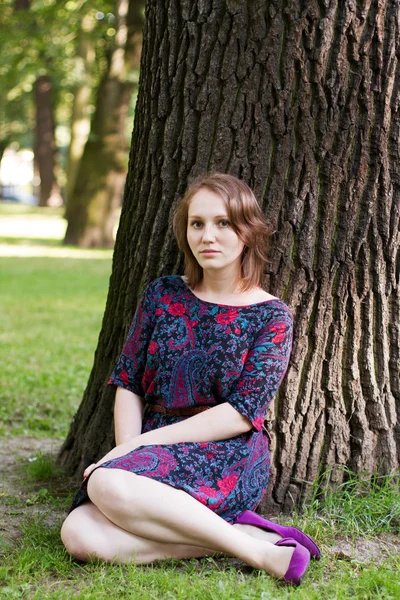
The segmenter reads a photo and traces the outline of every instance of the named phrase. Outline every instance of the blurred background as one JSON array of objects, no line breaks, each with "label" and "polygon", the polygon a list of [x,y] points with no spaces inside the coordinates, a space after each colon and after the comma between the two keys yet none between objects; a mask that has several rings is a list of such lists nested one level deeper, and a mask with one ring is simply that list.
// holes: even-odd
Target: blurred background
[{"label": "blurred background", "polygon": [[[39,217],[53,217],[44,237],[52,237],[67,245],[86,247],[113,247],[126,174],[137,92],[144,17],[144,0],[70,0],[63,2],[52,0],[3,0],[1,12],[0,46],[2,58],[0,74],[0,235],[20,237],[24,214]],[[45,226],[38,217],[35,224],[25,224],[24,237],[44,235],[36,228]]]}]

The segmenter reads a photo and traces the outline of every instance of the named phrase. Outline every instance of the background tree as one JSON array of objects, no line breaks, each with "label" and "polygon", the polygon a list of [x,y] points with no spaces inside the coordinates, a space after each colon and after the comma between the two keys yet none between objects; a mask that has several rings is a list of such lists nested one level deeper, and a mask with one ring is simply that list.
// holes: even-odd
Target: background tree
[{"label": "background tree", "polygon": [[93,31],[96,21],[94,14],[87,13],[83,15],[79,27],[77,37],[77,44],[75,60],[75,76],[76,80],[73,92],[74,97],[71,118],[70,141],[68,152],[66,175],[66,199],[70,198],[74,189],[79,166],[90,129],[90,113],[94,70],[96,55]]},{"label": "background tree", "polygon": [[[40,183],[39,190],[39,205],[45,207],[54,194],[58,194],[58,189],[55,171],[55,157],[56,151],[55,128],[53,86],[49,73],[52,69],[45,51],[40,48],[39,53],[43,65],[41,74],[39,66],[39,74],[33,86],[33,95],[36,113],[33,144],[35,172]],[[20,17],[23,11],[23,25],[33,33],[39,26],[40,17],[31,12],[31,0],[15,0],[14,9],[19,13],[16,17]]]},{"label": "background tree", "polygon": [[74,185],[67,202],[66,217],[68,224],[64,243],[85,246],[114,246],[113,228],[121,201],[127,168],[127,155],[126,120],[135,77],[139,64],[144,3],[139,0],[116,0],[115,43],[110,50],[107,70],[97,91],[96,106],[89,137],[82,156]]},{"label": "background tree", "polygon": [[340,481],[343,464],[354,470],[389,472],[399,466],[400,269],[399,240],[400,192],[400,7],[397,0],[372,0],[368,2],[253,0],[164,1],[148,0],[138,102],[123,209],[117,239],[107,304],[93,368],[84,397],[61,453],[60,461],[76,474],[107,451],[113,441],[112,422],[113,391],[105,385],[121,349],[134,309],[146,283],[161,274],[182,272],[182,261],[172,237],[171,219],[177,200],[192,177],[207,170],[225,171],[241,177],[253,187],[275,229],[275,248],[267,277],[268,290],[284,299],[295,313],[295,335],[289,371],[268,418],[272,441],[272,474],[266,504],[289,508],[304,497],[321,468],[333,467],[332,480]]},{"label": "background tree", "polygon": [[[55,171],[59,172],[65,163],[63,147],[57,154],[54,129],[61,125],[66,133],[72,127],[71,142],[75,163],[70,159],[67,174],[73,178],[80,152],[76,142],[77,121],[85,114],[89,115],[93,99],[93,89],[97,88],[106,66],[105,55],[116,32],[110,24],[115,17],[110,11],[113,7],[113,0],[71,0],[61,3],[54,0],[5,0],[3,4],[0,37],[2,60],[0,67],[0,151],[12,144],[34,149],[36,166],[41,162],[41,186],[40,195],[43,204],[47,200],[56,184]],[[82,85],[82,64],[84,60],[84,75],[91,74]]]},{"label": "background tree", "polygon": [[46,206],[54,195],[58,193],[58,187],[56,179],[55,168],[56,161],[55,157],[57,149],[56,147],[53,91],[53,87],[51,79],[49,75],[40,75],[36,80],[34,86],[34,94],[36,110],[34,152],[34,157],[35,171],[40,181],[39,194],[39,206]]}]

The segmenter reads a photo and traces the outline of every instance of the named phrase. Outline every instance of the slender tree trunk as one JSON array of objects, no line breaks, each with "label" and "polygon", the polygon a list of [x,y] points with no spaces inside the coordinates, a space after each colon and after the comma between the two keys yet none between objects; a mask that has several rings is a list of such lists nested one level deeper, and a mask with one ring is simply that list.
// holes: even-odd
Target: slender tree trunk
[{"label": "slender tree trunk", "polygon": [[34,88],[36,111],[36,125],[34,153],[34,158],[40,179],[40,183],[39,206],[46,206],[54,194],[58,193],[55,175],[55,159],[56,145],[54,132],[55,128],[54,120],[52,92],[52,83],[49,75],[42,75],[36,80]]},{"label": "slender tree trunk", "polygon": [[26,10],[30,8],[31,0],[14,0],[14,6],[15,10]]},{"label": "slender tree trunk", "polygon": [[[56,147],[52,81],[48,75],[40,75],[34,85],[34,99],[36,111],[36,119],[34,149],[34,163],[35,179],[40,180],[39,191],[39,206],[45,206],[52,201],[59,203],[61,200],[55,174],[55,161]],[[15,11],[29,10],[31,7],[31,0],[14,0],[14,7]]]},{"label": "slender tree trunk", "polygon": [[94,364],[84,398],[59,457],[71,472],[80,473],[85,465],[99,458],[112,444],[112,391],[105,384],[121,350],[137,301],[146,283],[158,275],[182,271],[182,262],[172,236],[170,217],[190,178],[206,170],[226,171],[241,177],[253,187],[276,231],[274,250],[267,278],[268,290],[286,301],[295,315],[295,337],[288,373],[268,417],[272,442],[272,472],[264,508],[283,507],[287,509],[304,499],[320,470],[333,469],[331,481],[340,481],[345,465],[358,472],[365,470],[386,473],[399,467],[400,358],[400,256],[399,252],[400,184],[400,6],[398,0],[341,1],[261,0],[196,1],[182,0],[148,0],[139,93],[123,210],[116,244],[109,293]]},{"label": "slender tree trunk", "polygon": [[95,113],[91,128],[90,136],[83,153],[73,191],[68,200],[66,214],[68,225],[64,243],[85,246],[114,246],[113,230],[117,211],[121,203],[127,167],[126,118],[133,86],[130,76],[132,69],[138,61],[137,57],[139,41],[136,37],[141,37],[142,20],[140,11],[141,3],[134,0],[118,0],[117,5],[118,20],[117,24],[116,43],[110,59],[109,70],[98,88]]},{"label": "slender tree trunk", "polygon": [[2,139],[4,140],[0,140],[0,165],[4,154],[4,153],[8,146],[10,142],[10,140],[6,139]]},{"label": "slender tree trunk", "polygon": [[76,75],[78,82],[74,91],[74,97],[71,122],[71,138],[68,153],[66,177],[67,176],[66,193],[67,203],[73,192],[76,183],[77,173],[81,159],[90,129],[90,117],[89,110],[92,91],[92,73],[95,60],[95,51],[93,42],[90,35],[94,25],[94,16],[87,14],[82,19],[77,48],[77,54],[75,62],[76,66]]}]

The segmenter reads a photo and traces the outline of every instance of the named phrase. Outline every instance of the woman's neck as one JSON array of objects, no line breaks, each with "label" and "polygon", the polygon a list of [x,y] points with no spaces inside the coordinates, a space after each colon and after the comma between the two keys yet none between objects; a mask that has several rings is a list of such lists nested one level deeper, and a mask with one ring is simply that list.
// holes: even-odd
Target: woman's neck
[{"label": "woman's neck", "polygon": [[196,291],[200,293],[209,295],[211,297],[217,297],[234,296],[241,293],[240,281],[240,277],[233,278],[230,276],[221,276],[221,274],[215,273],[216,274],[203,273],[203,278],[196,287]]}]

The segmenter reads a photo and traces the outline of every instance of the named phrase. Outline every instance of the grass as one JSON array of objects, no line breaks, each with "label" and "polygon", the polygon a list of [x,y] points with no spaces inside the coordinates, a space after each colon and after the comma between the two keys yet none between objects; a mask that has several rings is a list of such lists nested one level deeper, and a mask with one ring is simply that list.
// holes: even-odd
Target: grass
[{"label": "grass", "polygon": [[35,481],[51,481],[61,476],[62,473],[60,468],[52,456],[39,451],[36,455],[28,459],[28,462],[24,464],[24,469],[28,479]]},{"label": "grass", "polygon": [[[65,229],[61,209],[42,208],[5,203],[0,203],[0,345],[0,436],[19,434],[63,438],[66,434],[72,417],[79,405],[90,372],[104,308],[111,266],[111,250],[83,250],[61,246],[62,233]],[[35,256],[39,248],[41,255]]]},{"label": "grass", "polygon": [[82,565],[70,560],[66,555],[59,539],[59,524],[50,528],[45,526],[44,517],[40,520],[33,518],[26,522],[23,528],[23,537],[19,540],[17,548],[7,555],[7,563],[0,567],[1,598],[59,599],[80,598],[84,599],[135,598],[154,600],[170,598],[175,599],[243,600],[248,599],[272,600],[278,599],[317,600],[328,598],[332,600],[356,598],[374,600],[398,598],[400,593],[398,574],[400,563],[398,554],[390,557],[380,566],[366,565],[351,561],[337,561],[326,553],[319,563],[313,563],[302,586],[296,589],[286,587],[264,574],[246,567],[239,569],[228,559],[215,561],[211,559],[175,562],[171,561],[147,566],[94,564]]},{"label": "grass", "polygon": [[0,258],[0,362],[2,366],[0,374],[0,434],[20,434],[52,437],[64,437],[67,431],[68,424],[79,405],[89,375],[104,308],[110,270],[110,260],[42,258],[14,258]]},{"label": "grass", "polygon": [[70,560],[65,554],[59,538],[59,524],[50,528],[45,525],[45,517],[28,519],[23,528],[23,537],[19,540],[18,545],[8,556],[7,563],[0,567],[1,598],[59,599],[80,598],[84,599],[135,598],[154,600],[170,598],[177,599],[243,600],[248,599],[272,600],[278,599],[317,600],[328,598],[332,600],[355,598],[377,600],[399,598],[400,584],[398,580],[399,555],[390,556],[385,563],[379,566],[361,564],[354,561],[337,561],[326,553],[319,563],[313,563],[302,586],[296,589],[286,587],[264,574],[246,567],[239,569],[228,559],[215,561],[211,559],[184,561],[171,561],[147,566],[94,564],[82,565]]},{"label": "grass", "polygon": [[[368,473],[355,474],[343,467],[343,483],[335,488],[328,487],[321,495],[314,495],[314,499],[302,510],[302,518],[317,523],[315,516],[319,514],[325,530],[325,536],[329,530],[332,540],[339,531],[340,534],[349,538],[366,537],[370,538],[377,534],[393,533],[400,534],[400,474],[394,474],[385,476],[375,475],[371,477]],[[321,477],[325,480],[329,475],[329,471]],[[315,482],[316,490],[319,482]],[[335,473],[339,472],[336,467]]]},{"label": "grass", "polygon": [[[125,599],[278,600],[283,599],[312,600],[331,599],[394,600],[400,597],[399,568],[399,552],[386,552],[380,565],[374,558],[367,564],[334,552],[332,548],[341,538],[353,544],[361,538],[368,543],[400,532],[400,486],[398,477],[355,478],[350,472],[344,472],[344,483],[321,495],[316,481],[314,495],[301,513],[294,515],[291,521],[315,537],[324,552],[321,561],[313,562],[300,589],[287,588],[266,575],[245,567],[240,568],[229,559],[169,562],[145,566],[114,566],[102,564],[79,565],[68,557],[59,539],[59,530],[65,509],[69,506],[74,487],[60,472],[51,456],[40,452],[21,464],[17,471],[24,493],[20,496],[3,493],[1,498],[5,516],[22,512],[21,536],[10,545],[0,535],[0,597],[6,599]],[[66,435],[70,421],[80,402],[91,368],[104,308],[111,265],[111,252],[66,248],[61,245],[62,213],[59,209],[41,209],[0,204],[0,218],[6,217],[15,230],[0,231],[0,361],[0,435],[6,445],[8,436],[50,437],[60,441]],[[18,221],[24,224],[18,229]]]}]

